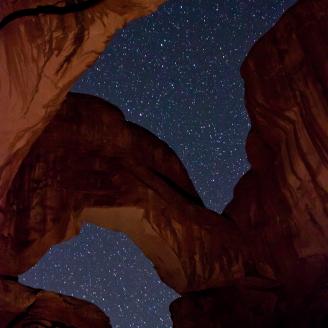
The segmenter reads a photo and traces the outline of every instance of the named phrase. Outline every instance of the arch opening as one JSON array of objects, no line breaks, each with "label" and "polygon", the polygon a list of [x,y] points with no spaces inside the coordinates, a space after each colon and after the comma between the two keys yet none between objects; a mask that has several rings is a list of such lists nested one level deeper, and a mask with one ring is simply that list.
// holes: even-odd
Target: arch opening
[{"label": "arch opening", "polygon": [[126,234],[114,231],[91,224],[86,224],[81,230],[80,234],[70,240],[54,246],[34,267],[19,277],[21,283],[34,287],[58,292],[91,302],[100,307],[110,318],[113,328],[138,327],[147,327],[166,328],[172,325],[170,316],[167,310],[171,302],[178,297],[178,294],[164,284],[159,278],[152,264]]}]

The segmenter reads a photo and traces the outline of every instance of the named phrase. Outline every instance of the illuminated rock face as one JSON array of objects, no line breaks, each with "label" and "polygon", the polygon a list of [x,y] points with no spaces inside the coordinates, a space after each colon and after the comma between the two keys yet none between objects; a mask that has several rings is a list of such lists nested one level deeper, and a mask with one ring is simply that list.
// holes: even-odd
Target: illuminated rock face
[{"label": "illuminated rock face", "polygon": [[[28,152],[29,148],[58,109],[66,94],[82,73],[96,60],[98,56],[105,48],[115,32],[131,20],[153,12],[164,0],[87,0],[85,1],[73,1],[77,3],[90,2],[98,3],[85,10],[63,15],[49,14],[17,18],[0,29],[0,95],[1,103],[0,124],[0,209],[4,207],[6,194],[12,180],[22,160]],[[10,0],[2,0],[0,4],[0,20],[5,19],[15,13],[39,6],[54,5],[59,8],[73,3],[67,0],[26,0],[22,1]],[[2,235],[10,234],[3,219],[0,215],[0,227]]]}]

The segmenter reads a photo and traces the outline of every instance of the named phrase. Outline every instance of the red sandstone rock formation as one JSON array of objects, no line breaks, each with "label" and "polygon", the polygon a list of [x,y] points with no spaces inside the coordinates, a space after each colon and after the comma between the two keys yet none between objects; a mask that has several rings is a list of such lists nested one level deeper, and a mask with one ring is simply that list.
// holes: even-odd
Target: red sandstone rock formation
[{"label": "red sandstone rock formation", "polygon": [[173,151],[165,144],[145,129],[126,121],[119,109],[96,97],[79,94],[69,94],[62,107],[32,147],[28,155],[24,160],[9,192],[6,212],[13,238],[7,243],[7,251],[0,259],[0,274],[15,275],[30,269],[51,246],[77,234],[82,223],[86,221],[111,229],[127,233],[151,260],[163,281],[179,292],[184,292],[221,286],[243,275],[242,248],[234,224],[204,207],[192,184],[184,167]]},{"label": "red sandstone rock formation", "polygon": [[[51,14],[43,14],[17,18],[0,29],[0,56],[1,80],[0,97],[1,101],[0,122],[0,209],[4,207],[6,193],[15,174],[22,160],[27,153],[31,145],[59,108],[66,94],[81,74],[96,60],[98,56],[105,48],[115,32],[131,20],[153,12],[164,0],[86,0],[97,4],[85,10],[63,15]],[[16,12],[26,9],[52,5],[59,7],[66,6],[73,1],[60,0],[26,0],[22,1],[8,0],[1,0],[0,7],[0,21]],[[3,225],[3,220],[0,216],[0,229],[2,234],[10,234]],[[81,3],[86,1],[75,1]]]},{"label": "red sandstone rock formation", "polygon": [[111,326],[108,317],[94,305],[82,300],[50,292],[34,289],[20,284],[14,281],[4,280],[0,280],[0,327],[12,328],[35,327],[88,328],[92,327],[97,328],[110,328]]},{"label": "red sandstone rock formation", "polygon": [[[0,127],[0,136],[4,143],[0,147],[0,192],[4,205],[5,196],[10,188],[0,228],[0,275],[15,275],[26,270],[42,256],[50,246],[76,234],[82,222],[87,221],[128,233],[155,265],[160,276],[168,284],[185,295],[170,306],[175,327],[327,327],[328,318],[327,208],[328,164],[328,65],[328,0],[302,0],[284,15],[277,25],[254,46],[241,69],[245,80],[247,108],[253,124],[246,148],[252,168],[237,185],[234,198],[221,217],[204,208],[181,163],[167,146],[143,129],[126,122],[118,110],[94,97],[70,95],[57,115],[53,116],[71,84],[94,59],[104,47],[104,42],[118,25],[123,24],[123,17],[131,18],[144,13],[131,0],[109,8],[109,0],[90,8],[82,15],[70,14],[58,17],[21,18],[10,23],[0,33],[3,41],[0,45],[1,88],[0,95],[4,105],[0,117],[9,124]],[[49,121],[50,123],[29,152],[11,184],[16,170],[32,144]],[[1,4],[0,10],[7,15],[13,8],[14,1]],[[41,40],[35,51],[30,46],[31,40]],[[9,38],[16,47],[8,48]],[[84,29],[76,31],[80,21]],[[88,38],[87,30],[96,37]],[[82,33],[82,42],[76,42]],[[63,35],[63,26],[68,32]]]},{"label": "red sandstone rock formation", "polygon": [[303,0],[287,12],[275,27],[264,36],[251,50],[241,70],[245,83],[247,109],[251,120],[252,126],[247,142],[247,154],[252,168],[236,186],[234,198],[224,212],[234,219],[244,234],[254,241],[254,250],[256,255],[269,265],[276,278],[285,278],[300,259],[304,259],[319,255],[328,254],[328,29],[328,2],[324,0],[309,1]]},{"label": "red sandstone rock formation", "polygon": [[241,241],[232,222],[205,208],[195,190],[182,163],[169,147],[145,129],[126,121],[118,109],[97,97],[79,94],[69,94],[61,108],[33,145],[18,172],[7,195],[7,205],[5,209],[8,230],[12,231],[12,237],[6,239],[0,259],[0,274],[12,276],[24,272],[38,261],[51,246],[79,233],[80,226],[86,221],[111,229],[127,233],[150,259],[164,282],[179,292],[185,292],[217,287],[233,281],[243,276],[243,258]]},{"label": "red sandstone rock formation", "polygon": [[249,54],[241,69],[246,91],[246,104],[252,126],[247,142],[247,152],[251,168],[236,186],[234,198],[224,211],[238,226],[249,247],[249,256],[245,262],[245,278],[228,288],[205,291],[187,295],[172,304],[171,309],[176,328],[204,327],[328,327],[328,295],[327,291],[328,273],[328,72],[328,0],[303,0],[288,11],[270,32],[258,41]]}]

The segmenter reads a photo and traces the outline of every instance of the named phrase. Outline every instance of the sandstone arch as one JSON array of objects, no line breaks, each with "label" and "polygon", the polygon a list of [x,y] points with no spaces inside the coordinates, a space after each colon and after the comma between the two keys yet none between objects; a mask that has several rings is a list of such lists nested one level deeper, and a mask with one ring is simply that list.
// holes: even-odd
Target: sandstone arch
[{"label": "sandstone arch", "polygon": [[[121,114],[112,107],[108,116],[108,105],[96,98],[79,95],[68,96],[58,116],[54,117],[71,84],[102,50],[115,29],[131,19],[153,10],[161,1],[105,1],[83,17],[83,29],[78,28],[81,17],[68,16],[62,22],[42,17],[11,24],[1,31],[0,58],[2,70],[0,96],[2,102],[1,119],[8,124],[0,127],[0,194],[1,204],[0,233],[0,275],[11,276],[25,271],[41,257],[50,246],[76,234],[84,219],[115,229],[128,231],[125,214],[134,219],[134,239],[155,264],[162,279],[177,291],[187,293],[171,306],[176,327],[183,328],[193,324],[231,327],[232,323],[252,327],[278,327],[282,323],[287,327],[325,325],[327,316],[327,148],[327,23],[328,9],[326,0],[300,0],[251,51],[241,70],[245,80],[247,106],[252,122],[252,129],[248,139],[247,150],[252,167],[236,187],[234,198],[221,216],[204,208],[181,164],[169,148],[145,131],[125,122]],[[17,1],[1,2],[1,14],[7,15],[16,6]],[[150,250],[154,234],[156,244],[167,251],[159,257]],[[35,54],[28,43],[33,37],[40,38],[40,49]],[[49,44],[58,46],[58,57],[47,57]],[[64,39],[56,39],[53,33],[57,28],[62,34],[62,26],[68,27]],[[9,40],[22,51],[18,57],[8,45]],[[81,98],[86,111],[73,111]],[[146,222],[143,233],[150,232],[141,238],[137,228]],[[29,148],[49,122],[48,126],[28,154]],[[101,125],[88,109],[87,102],[101,120]],[[83,35],[83,43],[76,42],[79,35]],[[71,119],[71,124],[57,124]],[[54,145],[53,156],[48,150]],[[162,265],[167,260],[172,266]],[[29,1],[36,4],[44,1]]]},{"label": "sandstone arch", "polygon": [[195,190],[182,163],[169,147],[145,129],[124,120],[122,113],[115,107],[96,97],[79,94],[69,94],[64,103],[62,108],[32,147],[30,152],[23,162],[8,195],[7,211],[10,224],[15,236],[11,249],[16,250],[14,263],[11,256],[1,261],[1,272],[8,275],[24,271],[36,262],[50,246],[78,233],[81,223],[87,221],[109,228],[127,233],[151,260],[163,281],[180,293],[188,291],[217,287],[242,276],[243,270],[241,243],[234,223],[205,208]]}]

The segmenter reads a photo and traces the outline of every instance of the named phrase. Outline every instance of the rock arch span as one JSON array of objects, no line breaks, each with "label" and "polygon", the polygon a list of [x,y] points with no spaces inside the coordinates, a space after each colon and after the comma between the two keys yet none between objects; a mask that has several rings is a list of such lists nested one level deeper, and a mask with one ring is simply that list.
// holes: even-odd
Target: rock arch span
[{"label": "rock arch span", "polygon": [[[280,327],[322,327],[326,325],[328,312],[327,279],[328,266],[327,257],[327,171],[327,90],[328,8],[326,0],[301,0],[285,14],[278,24],[259,41],[249,54],[242,68],[246,89],[246,104],[253,125],[247,144],[247,151],[252,167],[236,187],[234,198],[221,216],[204,208],[181,164],[168,147],[145,131],[131,124],[127,126],[118,110],[114,109],[109,117],[104,103],[94,98],[72,95],[67,97],[56,117],[54,117],[74,80],[94,61],[116,29],[131,19],[153,10],[161,1],[112,1],[94,7],[84,18],[68,15],[61,21],[41,17],[13,22],[0,31],[2,41],[0,45],[1,79],[0,97],[2,102],[1,120],[7,124],[0,127],[0,232],[0,273],[3,277],[14,276],[26,270],[42,256],[50,246],[76,234],[83,220],[88,219],[118,230],[126,229],[124,212],[129,211],[136,227],[147,221],[146,227],[156,233],[156,241],[164,242],[167,255],[160,257],[154,255],[145,241],[152,234],[132,237],[153,261],[161,277],[169,285],[185,295],[170,307],[176,327],[218,326]],[[12,280],[1,280],[1,314],[14,316],[40,298],[40,292],[25,289]],[[8,0],[1,3],[0,9],[3,15],[10,13],[17,2]],[[27,295],[19,305],[12,303],[11,295]],[[94,111],[74,111],[79,98],[83,98],[83,107]],[[41,42],[37,51],[32,51],[30,44],[34,37]],[[165,268],[161,262],[169,258],[174,268]],[[12,49],[21,49],[18,56]],[[107,211],[103,220],[100,211]],[[114,212],[120,207],[120,215]]]},{"label": "rock arch span", "polygon": [[32,147],[29,155],[25,158],[9,192],[7,211],[16,237],[11,248],[16,250],[15,263],[9,258],[4,259],[1,268],[7,276],[18,271],[22,272],[35,263],[44,252],[53,244],[77,234],[81,225],[85,221],[118,231],[127,233],[153,263],[163,281],[180,293],[215,287],[243,276],[243,267],[240,240],[233,222],[205,208],[195,190],[183,165],[173,151],[163,142],[146,130],[132,123],[125,121],[121,112],[110,104],[96,97],[79,94],[68,94],[62,108]]}]

